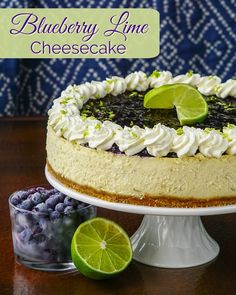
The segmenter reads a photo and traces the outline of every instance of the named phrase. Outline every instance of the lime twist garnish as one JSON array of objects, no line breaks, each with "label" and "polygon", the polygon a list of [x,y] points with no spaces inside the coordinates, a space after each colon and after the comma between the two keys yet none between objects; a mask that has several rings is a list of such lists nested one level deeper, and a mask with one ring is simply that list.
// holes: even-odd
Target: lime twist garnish
[{"label": "lime twist garnish", "polygon": [[124,270],[132,260],[132,247],[128,236],[122,228],[112,221],[102,218],[94,218],[83,223],[78,227],[73,237],[71,247],[71,254],[73,262],[79,271],[86,276],[93,279],[106,279],[118,274]]},{"label": "lime twist garnish", "polygon": [[169,109],[176,108],[178,120],[180,121],[181,125],[190,125],[202,122],[206,117],[208,113],[208,107],[207,103],[199,91],[193,87],[189,85],[185,84],[172,84],[168,85],[164,85],[153,89],[147,92],[144,98],[144,108],[161,109]]}]

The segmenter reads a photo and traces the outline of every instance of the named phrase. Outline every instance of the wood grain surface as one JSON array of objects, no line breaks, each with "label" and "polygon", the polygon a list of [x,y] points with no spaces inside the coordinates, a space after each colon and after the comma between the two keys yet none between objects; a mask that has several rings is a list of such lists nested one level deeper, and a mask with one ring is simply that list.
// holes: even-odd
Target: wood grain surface
[{"label": "wood grain surface", "polygon": [[[45,150],[46,118],[24,118],[0,119],[0,295],[26,295],[30,294],[41,295],[54,295],[66,294],[73,295],[108,294],[151,295],[155,294],[162,295],[192,295],[197,294],[201,295],[236,294],[236,214],[206,217],[202,218],[207,231],[219,244],[221,249],[219,257],[214,261],[208,264],[193,268],[183,269],[166,269],[150,267],[133,261],[126,271],[114,279],[106,281],[95,281],[85,278],[77,272],[65,273],[51,273],[32,270],[15,263],[12,246],[11,229],[8,206],[8,195],[16,190],[29,186],[47,183],[44,174],[46,155]],[[98,215],[106,217],[118,222],[131,235],[137,228],[143,216],[102,209],[98,209]]]}]

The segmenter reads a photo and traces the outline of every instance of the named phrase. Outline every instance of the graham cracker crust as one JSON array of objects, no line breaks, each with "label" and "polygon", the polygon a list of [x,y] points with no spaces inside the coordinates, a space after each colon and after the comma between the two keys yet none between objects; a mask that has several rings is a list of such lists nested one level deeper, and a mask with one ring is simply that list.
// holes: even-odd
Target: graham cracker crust
[{"label": "graham cracker crust", "polygon": [[164,197],[156,196],[158,197],[146,195],[142,198],[137,198],[129,196],[114,194],[106,192],[101,190],[97,190],[88,186],[80,185],[70,180],[63,177],[59,174],[55,172],[47,160],[48,171],[58,180],[66,186],[73,189],[78,192],[86,194],[90,196],[99,198],[106,201],[120,203],[139,205],[157,207],[182,208],[195,208],[200,207],[223,206],[236,204],[236,197],[219,198],[203,199],[205,200],[199,199],[195,199],[191,198],[187,199],[180,199],[176,197],[170,197],[162,196]]}]

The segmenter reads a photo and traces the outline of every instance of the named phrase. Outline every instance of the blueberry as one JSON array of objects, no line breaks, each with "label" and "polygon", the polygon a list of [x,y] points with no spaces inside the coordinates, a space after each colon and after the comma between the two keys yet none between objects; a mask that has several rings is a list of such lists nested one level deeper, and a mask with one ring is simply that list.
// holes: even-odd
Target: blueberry
[{"label": "blueberry", "polygon": [[37,187],[35,188],[36,192],[40,192],[41,193],[45,191],[45,188],[43,187]]},{"label": "blueberry", "polygon": [[24,200],[21,204],[16,207],[20,207],[18,208],[26,210],[31,210],[33,206],[33,204],[31,200],[29,199],[25,199],[27,200]]},{"label": "blueberry", "polygon": [[53,220],[58,219],[62,216],[61,215],[58,211],[53,211],[52,213],[51,211],[50,218]]},{"label": "blueberry", "polygon": [[50,208],[54,209],[56,205],[59,201],[59,196],[57,195],[53,196],[55,195],[53,195],[49,197],[45,202],[46,205]]},{"label": "blueberry", "polygon": [[48,210],[49,214],[53,212],[54,210],[52,208],[48,208]]},{"label": "blueberry", "polygon": [[57,255],[58,257],[58,253],[55,249],[48,248],[44,249],[44,250],[42,254],[42,258],[45,260],[47,260],[51,261],[56,260]]},{"label": "blueberry", "polygon": [[30,228],[32,225],[32,221],[31,216],[28,215],[32,215],[31,213],[27,214],[19,213],[16,218],[16,224],[19,226],[26,228]]},{"label": "blueberry", "polygon": [[41,192],[41,195],[44,202],[45,202],[48,197],[49,197],[46,192]]},{"label": "blueberry", "polygon": [[89,205],[85,203],[79,203],[77,206],[77,210],[85,210],[83,209]]},{"label": "blueberry", "polygon": [[27,190],[28,195],[29,194],[33,194],[33,193],[37,192],[36,188],[31,188]]},{"label": "blueberry", "polygon": [[59,213],[63,213],[66,206],[64,203],[59,203],[55,206],[55,210],[59,212]]},{"label": "blueberry", "polygon": [[49,226],[49,222],[46,220],[48,219],[42,218],[39,219],[39,223],[40,229],[41,227],[43,231],[47,229]]},{"label": "blueberry", "polygon": [[21,191],[17,192],[17,196],[21,199],[19,200],[26,200],[29,194],[27,193],[29,192],[24,191]]},{"label": "blueberry", "polygon": [[[65,215],[63,219],[64,230],[64,234],[67,234],[68,230],[68,228],[72,228],[74,223],[74,221],[71,215],[69,214],[67,215]],[[66,226],[66,231],[65,229]]]},{"label": "blueberry", "polygon": [[14,229],[16,233],[19,233],[23,231],[24,229],[24,227],[20,225],[16,224],[15,225]]},{"label": "blueberry", "polygon": [[46,240],[46,236],[43,234],[38,234],[34,236],[33,241],[39,244],[45,241]]},{"label": "blueberry", "polygon": [[60,203],[64,202],[64,200],[65,196],[61,193],[59,192],[57,192],[50,195],[50,199],[51,198],[53,197],[58,198],[58,203]]},{"label": "blueberry", "polygon": [[77,203],[77,201],[67,196],[66,198],[65,196],[64,203],[67,207],[68,206],[75,206]]},{"label": "blueberry", "polygon": [[37,192],[31,195],[31,199],[34,205],[36,205],[44,201],[44,197],[41,193]]},{"label": "blueberry", "polygon": [[21,241],[25,242],[29,242],[33,237],[31,229],[27,228],[23,230],[18,236]]},{"label": "blueberry", "polygon": [[75,209],[71,206],[67,206],[64,210],[64,214],[67,215],[71,214],[74,210]]},{"label": "blueberry", "polygon": [[34,207],[35,211],[40,212],[48,212],[48,208],[46,204],[45,203],[41,203],[39,204]]},{"label": "blueberry", "polygon": [[91,215],[88,209],[84,209],[81,213],[81,215],[80,213],[81,217],[83,220],[84,221],[90,218]]},{"label": "blueberry", "polygon": [[42,228],[40,225],[35,225],[37,226],[33,227],[32,231],[34,235],[36,235],[42,232],[43,229]]},{"label": "blueberry", "polygon": [[59,193],[58,192],[58,190],[54,189],[49,189],[51,190],[47,190],[48,197],[49,196]]},{"label": "blueberry", "polygon": [[58,193],[59,199],[60,202],[63,203],[66,196],[67,195],[61,194],[63,193]]},{"label": "blueberry", "polygon": [[13,195],[11,198],[11,203],[15,206],[19,204],[21,200],[20,199],[18,195]]}]

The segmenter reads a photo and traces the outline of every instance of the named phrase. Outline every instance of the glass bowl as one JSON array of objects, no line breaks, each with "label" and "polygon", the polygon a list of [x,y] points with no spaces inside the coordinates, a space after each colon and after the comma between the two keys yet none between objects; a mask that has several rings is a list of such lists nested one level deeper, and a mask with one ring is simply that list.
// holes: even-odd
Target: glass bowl
[{"label": "glass bowl", "polygon": [[71,240],[76,229],[81,223],[96,216],[96,207],[77,201],[66,196],[55,189],[45,186],[27,188],[14,192],[9,198],[9,205],[12,228],[13,247],[17,262],[30,268],[49,271],[60,271],[71,270],[75,268],[71,258],[70,250]]}]

